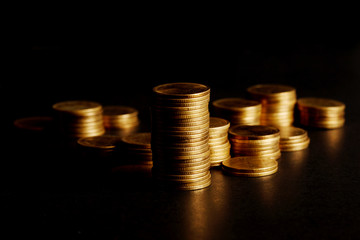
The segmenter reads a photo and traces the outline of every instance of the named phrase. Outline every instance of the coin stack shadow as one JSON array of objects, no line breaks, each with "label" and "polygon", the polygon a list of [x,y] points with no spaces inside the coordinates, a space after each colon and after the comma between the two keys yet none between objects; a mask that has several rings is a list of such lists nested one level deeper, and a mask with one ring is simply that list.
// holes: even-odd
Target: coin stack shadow
[{"label": "coin stack shadow", "polygon": [[230,122],[224,119],[215,117],[210,117],[209,137],[210,155],[210,159],[211,167],[220,166],[223,161],[228,159],[231,158],[230,151],[230,147],[231,147],[230,143],[228,139],[228,130],[230,126]]},{"label": "coin stack shadow", "polygon": [[306,130],[300,128],[289,126],[291,127],[277,127],[280,131],[280,149],[282,152],[286,152],[295,151],[306,149],[309,145],[310,141],[310,138],[309,138]]},{"label": "coin stack shadow", "polygon": [[279,144],[280,138],[279,129],[275,128],[276,127],[258,125],[252,126],[245,126],[238,125],[232,126],[229,130],[229,139],[231,143],[231,148],[232,156],[259,156],[266,157],[270,159],[278,159],[281,155]]},{"label": "coin stack shadow", "polygon": [[248,88],[247,91],[252,99],[260,101],[262,105],[261,123],[262,125],[281,126],[291,126],[294,121],[294,109],[296,102],[296,91],[294,87],[284,85],[268,84],[258,84],[260,85],[255,85]]},{"label": "coin stack shadow", "polygon": [[138,116],[138,111],[134,108],[126,106],[104,106],[103,111],[103,121],[108,135],[126,136],[137,131],[140,123]]},{"label": "coin stack shadow", "polygon": [[99,103],[88,101],[66,101],[64,102],[60,102],[53,105],[53,109],[57,112],[55,118],[58,124],[59,131],[66,136],[73,137],[87,137],[98,136],[104,134],[105,130],[103,125],[102,112],[102,107]]},{"label": "coin stack shadow", "polygon": [[151,139],[151,133],[147,132],[143,132],[139,133],[134,133],[124,137],[121,138],[123,148],[126,153],[127,159],[129,164],[147,165],[152,166],[152,162]]},{"label": "coin stack shadow", "polygon": [[300,114],[300,122],[302,125],[321,128],[328,129],[340,128],[344,125],[345,121],[345,104],[341,102],[332,99],[318,98],[299,98],[297,104]]},{"label": "coin stack shadow", "polygon": [[240,98],[222,98],[224,99],[219,99],[212,102],[212,109],[215,116],[229,120],[231,123],[231,125],[260,125],[261,107],[261,103],[257,101]]},{"label": "coin stack shadow", "polygon": [[157,86],[153,88],[153,95],[151,113],[152,113],[151,130],[151,145],[153,156],[153,176],[161,186],[169,187],[173,189],[188,190],[195,190],[204,188],[211,185],[210,163],[210,151],[208,142],[209,134],[209,115],[208,106],[210,98],[210,88],[204,85],[195,83],[170,83]]}]

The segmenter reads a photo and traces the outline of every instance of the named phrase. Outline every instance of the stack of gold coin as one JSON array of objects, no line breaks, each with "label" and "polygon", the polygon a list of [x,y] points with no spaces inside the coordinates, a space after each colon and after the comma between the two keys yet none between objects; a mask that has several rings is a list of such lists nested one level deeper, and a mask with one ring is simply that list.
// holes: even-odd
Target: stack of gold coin
[{"label": "stack of gold coin", "polygon": [[341,102],[335,100],[322,98],[312,98],[302,98],[298,99],[297,105],[300,112],[300,123],[306,126],[310,126],[315,127],[329,129],[339,128],[343,126],[345,122],[345,104]]},{"label": "stack of gold coin", "polygon": [[231,144],[231,150],[233,156],[261,156],[265,158],[274,159],[278,159],[281,155],[279,146],[280,136],[279,131],[276,127],[258,125],[252,126],[247,126],[237,125],[229,128],[229,137]]},{"label": "stack of gold coin", "polygon": [[294,120],[294,107],[296,103],[296,91],[294,87],[284,85],[268,84],[261,84],[249,87],[247,90],[253,100],[254,99],[260,101],[262,105],[261,123],[262,125],[283,126],[291,126]]},{"label": "stack of gold coin", "polygon": [[309,138],[306,130],[299,128],[289,126],[291,127],[279,127],[280,133],[280,150],[285,152],[292,151],[296,151],[305,149],[309,146],[310,140]]},{"label": "stack of gold coin", "polygon": [[210,117],[209,137],[210,155],[210,159],[211,167],[219,166],[223,161],[228,159],[231,158],[230,153],[230,146],[231,146],[228,139],[228,130],[230,126],[230,122],[224,119],[215,117]]},{"label": "stack of gold coin", "polygon": [[97,156],[112,156],[115,150],[118,146],[121,140],[121,138],[113,136],[106,136],[102,135],[104,136],[86,137],[80,138],[76,141],[82,148],[88,156],[94,154]]},{"label": "stack of gold coin", "polygon": [[153,176],[163,185],[182,190],[195,190],[207,187],[211,184],[210,165],[210,151],[208,142],[209,138],[209,115],[208,106],[210,98],[210,87],[196,83],[170,83],[157,86],[153,88],[153,99],[151,111],[152,115],[152,120],[151,145],[153,156]]},{"label": "stack of gold coin", "polygon": [[66,101],[54,104],[53,107],[57,114],[56,119],[58,122],[60,130],[65,135],[73,137],[88,137],[101,135],[105,133],[102,116],[102,107],[99,103],[88,101]]},{"label": "stack of gold coin", "polygon": [[261,107],[261,103],[257,101],[244,99],[240,98],[225,98],[223,99],[219,99],[212,102],[213,112],[214,110],[214,115],[228,120],[230,121],[232,125],[260,125]]},{"label": "stack of gold coin", "polygon": [[147,132],[142,132],[144,133],[134,133],[129,135],[122,138],[122,142],[128,159],[131,164],[139,164],[152,165],[152,161],[151,140],[151,133]]},{"label": "stack of gold coin", "polygon": [[276,160],[272,159],[265,158],[261,156],[238,156],[225,161],[222,164],[222,168],[224,172],[231,175],[249,177],[258,177],[270,175],[276,173],[278,169],[278,164]]},{"label": "stack of gold coin", "polygon": [[138,118],[138,112],[135,108],[124,106],[104,106],[103,111],[103,120],[105,128],[110,129],[129,129],[134,128],[139,125],[140,122]]}]

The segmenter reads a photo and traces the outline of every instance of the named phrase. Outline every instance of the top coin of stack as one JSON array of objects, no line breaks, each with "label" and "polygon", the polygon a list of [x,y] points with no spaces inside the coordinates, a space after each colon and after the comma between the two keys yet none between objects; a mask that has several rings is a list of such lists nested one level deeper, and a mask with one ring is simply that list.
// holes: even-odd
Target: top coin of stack
[{"label": "top coin of stack", "polygon": [[53,109],[57,112],[56,118],[58,121],[60,129],[65,135],[73,137],[87,137],[96,136],[104,134],[105,130],[103,125],[102,112],[102,107],[99,103],[88,101],[66,101],[64,102],[60,102],[53,105]]},{"label": "top coin of stack", "polygon": [[307,133],[308,132],[303,129],[299,128],[290,126],[291,127],[277,127],[280,131],[280,148],[282,152],[287,151],[287,152],[291,151],[295,151],[302,150],[307,148],[310,142],[310,140]]},{"label": "top coin of stack", "polygon": [[133,164],[139,164],[152,165],[151,139],[151,133],[147,132],[144,132],[140,133],[134,133],[129,135],[122,138],[122,142],[124,147],[127,154],[128,160]]},{"label": "top coin of stack", "polygon": [[228,138],[228,130],[230,126],[230,122],[224,119],[215,117],[210,117],[209,138],[209,144],[211,153],[210,157],[211,167],[218,166],[225,160],[231,158],[230,153],[230,144]]},{"label": "top coin of stack", "polygon": [[257,101],[244,99],[240,98],[225,98],[223,99],[219,99],[212,102],[213,109],[216,116],[226,119],[230,121],[232,125],[260,125],[261,107],[261,103]]},{"label": "top coin of stack", "polygon": [[339,128],[343,126],[345,122],[345,104],[341,102],[335,100],[322,98],[299,98],[297,104],[298,108],[300,112],[300,123],[306,126],[310,126],[315,127],[328,129]]},{"label": "top coin of stack", "polygon": [[272,159],[265,158],[261,156],[238,156],[225,161],[222,164],[222,168],[224,172],[231,175],[249,177],[258,177],[270,175],[278,171],[278,164],[276,160]]},{"label": "top coin of stack", "polygon": [[124,106],[104,106],[103,111],[103,119],[105,128],[114,129],[127,129],[135,127],[139,125],[138,112],[135,108]]},{"label": "top coin of stack", "polygon": [[229,133],[229,139],[231,143],[231,149],[233,156],[259,156],[266,157],[270,159],[278,159],[281,155],[279,146],[280,136],[279,131],[276,127],[258,125],[252,126],[245,126],[237,125],[230,128]]},{"label": "top coin of stack", "polygon": [[296,91],[294,87],[284,85],[270,84],[261,84],[249,87],[247,90],[253,100],[254,99],[260,101],[262,105],[261,123],[262,125],[285,126],[291,126],[294,120],[294,107],[296,103]]},{"label": "top coin of stack", "polygon": [[153,176],[162,183],[173,188],[184,190],[194,190],[207,187],[211,184],[210,165],[210,151],[208,142],[209,136],[209,116],[208,105],[210,97],[210,87],[196,83],[170,83],[157,86],[153,90],[153,96],[151,112],[152,114],[152,120],[151,145],[153,157]]},{"label": "top coin of stack", "polygon": [[96,136],[94,137],[87,137],[79,138],[77,142],[86,152],[88,155],[95,153],[97,157],[98,156],[111,156],[115,150],[121,140],[119,137],[109,136]]}]

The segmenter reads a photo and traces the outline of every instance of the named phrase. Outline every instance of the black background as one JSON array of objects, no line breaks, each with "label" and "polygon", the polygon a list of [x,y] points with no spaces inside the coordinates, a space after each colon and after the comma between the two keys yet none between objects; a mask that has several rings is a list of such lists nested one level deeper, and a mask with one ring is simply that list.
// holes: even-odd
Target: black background
[{"label": "black background", "polygon": [[[48,23],[44,18],[36,22],[26,23],[26,31],[11,45],[5,47],[9,57],[1,86],[3,102],[4,150],[1,172],[1,210],[14,238],[23,233],[49,239],[89,239],[158,238],[193,239],[286,238],[350,238],[359,235],[359,155],[358,151],[359,137],[360,43],[359,39],[342,27],[320,24],[311,29],[300,29],[300,25],[284,25],[276,29],[262,20],[260,26],[243,24],[231,26],[226,23],[209,22],[201,19],[195,23],[185,24],[181,21],[168,22],[162,18],[153,21],[135,18],[121,19],[118,24],[110,21],[92,22],[81,21],[63,25],[61,21]],[[272,176],[253,179],[224,176],[220,170],[212,170],[213,184],[209,189],[191,192],[170,192],[154,188],[149,179],[112,177],[88,167],[86,159],[80,157],[75,150],[61,148],[51,137],[20,134],[12,125],[14,120],[21,117],[52,114],[51,105],[59,101],[80,99],[97,101],[105,105],[114,104],[134,106],[139,109],[144,129],[148,130],[151,88],[159,84],[177,81],[199,82],[210,85],[212,100],[223,97],[245,97],[245,88],[258,83],[281,83],[296,86],[298,97],[311,96],[334,98],[347,104],[345,128],[329,131],[309,129],[311,141],[309,149],[300,152],[283,154],[279,162],[279,172]]]}]

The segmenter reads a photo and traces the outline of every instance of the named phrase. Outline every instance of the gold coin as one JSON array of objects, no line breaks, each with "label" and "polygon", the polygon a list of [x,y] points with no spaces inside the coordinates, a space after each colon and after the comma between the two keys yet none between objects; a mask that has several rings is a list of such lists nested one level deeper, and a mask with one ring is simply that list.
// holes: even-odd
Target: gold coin
[{"label": "gold coin", "polygon": [[176,167],[184,168],[191,167],[201,166],[209,162],[210,157],[205,157],[207,158],[200,158],[199,160],[191,162],[173,161],[168,161],[170,160],[166,159],[157,158],[155,162],[156,162],[156,164],[166,165],[170,165]]},{"label": "gold coin", "polygon": [[303,129],[290,126],[292,127],[281,127],[277,128],[280,130],[280,141],[289,141],[298,139],[302,139],[305,136],[307,136],[307,131]]},{"label": "gold coin", "polygon": [[154,152],[154,148],[152,148],[153,157],[156,159],[171,159],[171,161],[181,161],[185,163],[186,162],[195,162],[199,161],[204,158],[206,158],[210,156],[210,150],[206,151],[206,152],[194,154],[184,155],[172,154],[167,152],[155,151]]},{"label": "gold coin", "polygon": [[161,154],[163,153],[168,154],[172,154],[178,156],[176,157],[183,156],[192,156],[200,154],[205,153],[209,150],[209,147],[206,145],[200,149],[192,150],[188,150],[188,148],[152,148],[152,152],[157,154]]},{"label": "gold coin", "polygon": [[164,84],[157,86],[153,88],[153,92],[157,95],[158,95],[164,98],[193,98],[202,97],[210,94],[210,89],[208,86],[201,84],[195,83],[191,83],[181,82],[179,83],[172,83]]},{"label": "gold coin", "polygon": [[21,118],[14,121],[14,126],[18,128],[27,130],[36,131],[43,131],[50,128],[54,123],[54,119],[52,117],[44,116],[34,116],[36,117],[31,117]]},{"label": "gold coin", "polygon": [[172,136],[201,136],[202,138],[201,134],[205,134],[208,136],[209,129],[207,127],[203,127],[202,129],[193,130],[189,131],[185,131],[181,130],[175,131],[171,129],[162,129],[159,127],[153,125],[152,128],[153,132],[155,130],[159,135]]},{"label": "gold coin", "polygon": [[122,142],[129,145],[136,146],[143,148],[151,148],[151,133],[147,132],[142,132],[144,133],[136,133],[126,136],[122,138]]},{"label": "gold coin", "polygon": [[223,167],[230,170],[242,172],[261,172],[271,170],[278,165],[277,161],[271,159],[267,159],[263,157],[246,156],[242,156],[240,157],[234,157],[226,161],[223,161]]},{"label": "gold coin", "polygon": [[277,145],[279,142],[280,138],[278,137],[270,139],[260,139],[256,140],[250,139],[238,139],[230,137],[229,140],[231,143],[232,144],[242,146],[242,145],[247,146],[253,146],[257,147],[258,146],[260,147],[265,146],[263,147]]},{"label": "gold coin", "polygon": [[345,104],[339,101],[331,99],[323,98],[314,98],[311,97],[307,98],[299,98],[297,102],[299,106],[316,109],[323,110],[327,110],[340,111],[345,109]]},{"label": "gold coin", "polygon": [[279,150],[273,153],[263,154],[264,153],[258,154],[254,153],[250,154],[246,153],[232,153],[233,156],[254,156],[263,157],[276,160],[277,159],[281,157],[281,153],[280,148]]},{"label": "gold coin", "polygon": [[258,84],[247,88],[247,92],[248,92],[254,97],[266,98],[277,99],[283,99],[292,98],[296,95],[296,91],[293,87],[285,85],[275,84]]},{"label": "gold coin", "polygon": [[169,99],[161,99],[159,98],[153,99],[152,104],[153,106],[168,107],[192,107],[200,105],[208,105],[209,103],[209,99],[210,95],[209,95],[205,97],[207,98],[201,99],[203,100],[196,99],[196,101],[186,102],[179,102],[169,101]]},{"label": "gold coin", "polygon": [[53,105],[54,110],[75,115],[85,116],[94,115],[98,114],[102,112],[102,107],[99,103],[90,101],[63,101],[65,102],[60,102]]},{"label": "gold coin", "polygon": [[113,118],[119,119],[119,118],[123,119],[130,118],[136,118],[138,114],[138,110],[137,110],[134,108],[126,106],[104,106],[103,109],[103,116],[106,118],[112,119]]},{"label": "gold coin", "polygon": [[101,149],[113,149],[118,145],[121,140],[121,138],[112,136],[96,136],[94,137],[90,137],[82,138],[78,139],[77,143],[82,146],[85,147]]},{"label": "gold coin", "polygon": [[247,112],[251,111],[256,112],[261,111],[261,103],[257,101],[239,98],[223,98],[212,102],[212,105],[216,108],[233,112]]},{"label": "gold coin", "polygon": [[200,141],[188,142],[185,143],[181,142],[173,142],[165,141],[153,140],[153,144],[158,146],[165,147],[178,147],[182,148],[187,147],[194,147],[201,146],[208,143],[208,138],[204,138],[204,139]]},{"label": "gold coin", "polygon": [[277,128],[269,126],[258,125],[252,126],[243,126],[235,125],[229,129],[229,134],[231,138],[247,140],[245,139],[252,139],[256,140],[261,139],[268,139],[275,138],[279,137],[279,131]]},{"label": "gold coin", "polygon": [[309,138],[303,142],[288,144],[280,144],[280,147],[281,151],[294,151],[306,149],[309,145],[310,144],[310,140]]},{"label": "gold coin", "polygon": [[277,167],[272,170],[270,170],[266,172],[253,173],[245,172],[236,172],[223,168],[222,168],[224,172],[230,174],[230,175],[246,177],[261,177],[271,175],[277,172],[278,170],[278,168]]},{"label": "gold coin", "polygon": [[163,129],[160,131],[173,132],[183,132],[198,131],[202,130],[201,131],[205,130],[208,131],[209,127],[209,121],[205,121],[207,122],[200,124],[202,125],[195,125],[191,126],[187,125],[176,125],[172,126],[160,124],[158,125],[155,123],[154,122],[152,126],[153,130],[155,128]]},{"label": "gold coin", "polygon": [[216,144],[220,143],[224,143],[228,141],[228,136],[227,134],[223,136],[219,137],[215,136],[215,138],[213,134],[209,132],[209,143]]},{"label": "gold coin", "polygon": [[230,126],[230,122],[228,120],[216,117],[210,117],[210,121],[209,132],[227,132]]},{"label": "gold coin", "polygon": [[197,165],[188,166],[184,166],[177,164],[169,163],[167,164],[163,162],[155,162],[154,165],[156,163],[157,169],[160,169],[166,171],[167,169],[170,171],[188,172],[189,171],[202,171],[210,168],[210,159],[206,159],[208,160],[204,162],[200,164],[200,163]]}]

